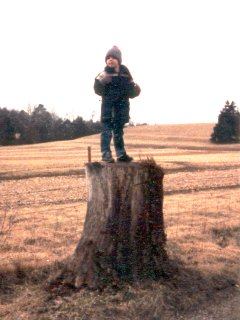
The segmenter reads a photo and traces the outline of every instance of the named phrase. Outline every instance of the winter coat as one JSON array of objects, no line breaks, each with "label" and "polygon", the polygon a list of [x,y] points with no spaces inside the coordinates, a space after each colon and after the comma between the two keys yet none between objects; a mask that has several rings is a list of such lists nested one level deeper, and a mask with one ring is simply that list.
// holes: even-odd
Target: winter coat
[{"label": "winter coat", "polygon": [[[104,71],[99,74],[95,79],[94,86],[95,93],[102,97],[101,112],[101,122],[117,122],[123,125],[125,123],[129,122],[129,106],[130,108],[129,98],[133,98],[139,95],[141,90],[139,86],[133,82],[133,79],[127,67],[123,65],[120,65],[119,73],[117,73],[111,68],[107,66],[105,67]],[[103,80],[107,78],[106,77],[111,80],[107,83]]]}]

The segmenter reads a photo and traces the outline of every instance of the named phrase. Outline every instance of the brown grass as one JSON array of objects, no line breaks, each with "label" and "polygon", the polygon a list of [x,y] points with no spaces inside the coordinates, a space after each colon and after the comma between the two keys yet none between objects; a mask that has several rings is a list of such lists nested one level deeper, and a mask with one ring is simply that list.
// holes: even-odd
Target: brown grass
[{"label": "brown grass", "polygon": [[165,226],[168,240],[167,247],[174,271],[169,279],[163,279],[158,282],[137,283],[133,285],[124,284],[121,290],[115,291],[110,288],[102,293],[83,290],[76,292],[71,290],[58,292],[46,286],[48,279],[62,267],[64,260],[71,256],[81,235],[85,216],[87,193],[84,172],[84,164],[87,160],[87,146],[91,146],[93,161],[100,160],[99,135],[69,141],[0,148],[0,318],[5,319],[170,319],[237,319],[239,314],[240,234],[240,172],[239,157],[240,145],[213,145],[208,140],[213,126],[209,124],[187,125],[145,126],[125,129],[125,139],[128,151],[137,160],[152,157],[165,170],[164,187],[165,192],[164,205]]}]

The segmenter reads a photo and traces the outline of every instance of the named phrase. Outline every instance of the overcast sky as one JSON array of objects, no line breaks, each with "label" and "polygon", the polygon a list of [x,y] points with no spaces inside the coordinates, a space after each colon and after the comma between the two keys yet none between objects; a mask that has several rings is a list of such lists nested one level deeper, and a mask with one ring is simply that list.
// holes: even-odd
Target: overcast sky
[{"label": "overcast sky", "polygon": [[49,111],[53,110],[62,117],[79,115],[86,119],[90,119],[94,111],[98,117],[100,109],[100,102],[93,90],[94,77],[105,67],[105,54],[114,44],[122,50],[123,62],[130,70],[134,79],[142,89],[141,95],[131,101],[131,117],[134,122],[169,123],[216,122],[218,114],[224,106],[226,100],[235,101],[240,108],[240,47],[239,42],[240,20],[240,2],[235,0],[112,0],[0,0],[0,107],[28,110],[28,105],[44,104]]}]

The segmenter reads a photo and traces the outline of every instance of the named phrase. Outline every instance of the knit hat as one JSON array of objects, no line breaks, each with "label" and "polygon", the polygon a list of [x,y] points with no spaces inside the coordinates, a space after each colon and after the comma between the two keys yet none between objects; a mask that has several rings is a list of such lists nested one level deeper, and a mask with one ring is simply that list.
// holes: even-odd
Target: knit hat
[{"label": "knit hat", "polygon": [[107,61],[108,57],[112,56],[112,57],[116,58],[119,62],[120,65],[122,62],[122,54],[120,50],[117,46],[113,46],[107,53],[105,57],[105,62]]}]

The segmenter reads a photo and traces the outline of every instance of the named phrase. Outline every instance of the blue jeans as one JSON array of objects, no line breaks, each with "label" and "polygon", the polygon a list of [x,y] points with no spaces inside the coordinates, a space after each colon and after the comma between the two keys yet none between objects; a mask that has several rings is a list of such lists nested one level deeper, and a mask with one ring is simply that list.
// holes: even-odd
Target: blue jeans
[{"label": "blue jeans", "polygon": [[110,146],[112,138],[113,136],[114,145],[117,157],[118,158],[126,153],[124,145],[124,141],[123,136],[124,134],[123,129],[123,125],[120,124],[116,122],[104,122],[101,134],[101,149],[102,155],[103,157],[109,155],[111,155],[111,151]]}]

